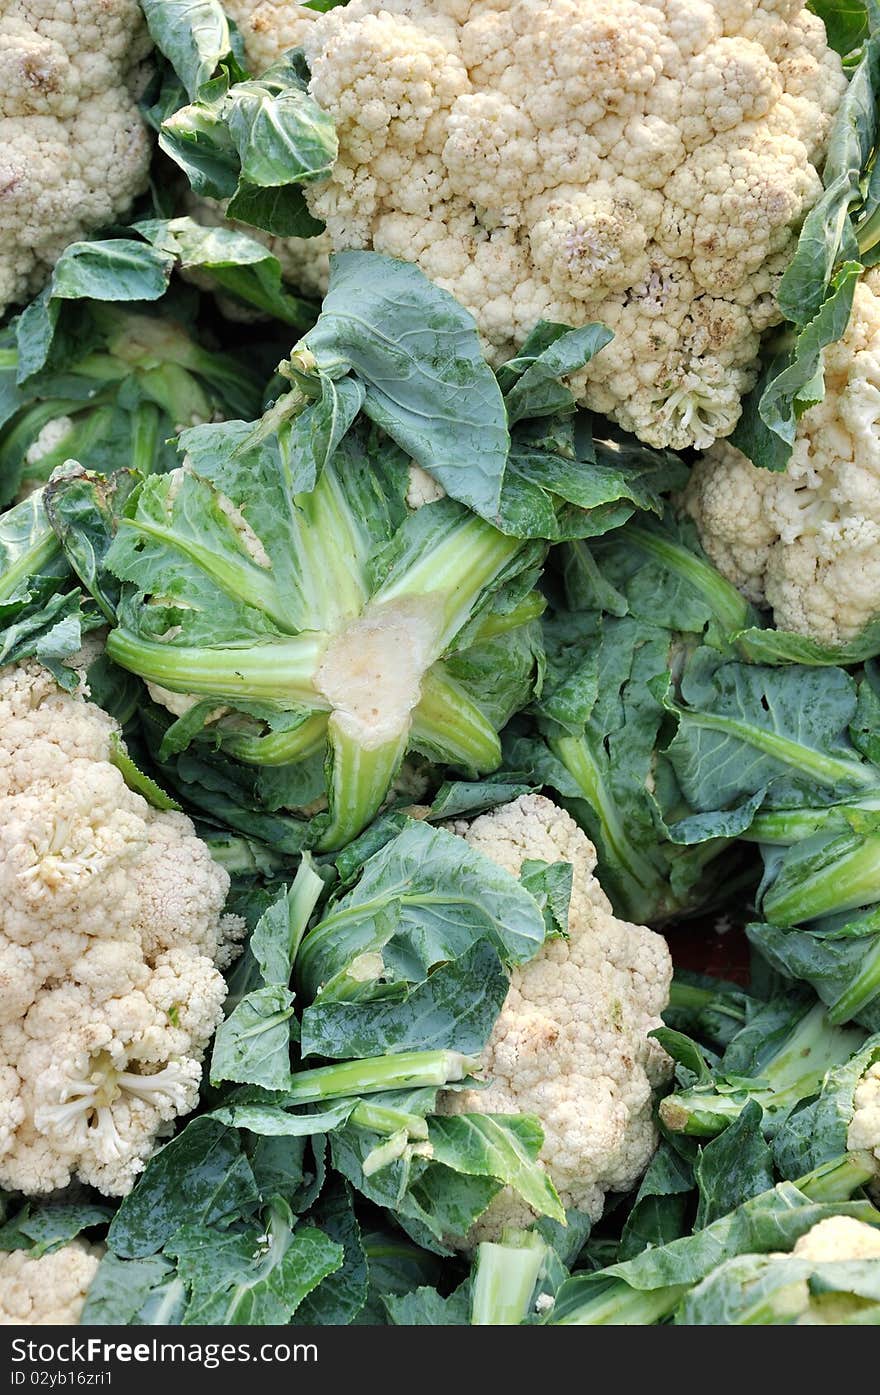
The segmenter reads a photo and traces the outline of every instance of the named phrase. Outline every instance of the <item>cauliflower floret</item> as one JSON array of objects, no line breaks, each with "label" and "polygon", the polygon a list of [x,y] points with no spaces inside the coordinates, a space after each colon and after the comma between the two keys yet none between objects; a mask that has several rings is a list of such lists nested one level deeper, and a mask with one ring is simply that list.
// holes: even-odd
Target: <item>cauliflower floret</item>
[{"label": "cauliflower floret", "polygon": [[38,464],[44,457],[50,454],[62,445],[73,429],[74,425],[73,419],[65,414],[45,423],[27,450],[25,456],[25,463],[30,466]]},{"label": "cauliflower floret", "polygon": [[60,5],[53,0],[6,0],[0,15],[0,310],[36,291],[67,244],[114,220],[146,186],[152,145],[136,104],[145,82],[145,61],[152,45],[137,0],[84,0]]},{"label": "cauliflower floret", "polygon": [[856,288],[852,317],[843,339],[825,351],[825,399],[800,417],[792,455],[784,473],[757,468],[735,448],[720,441],[695,465],[683,502],[697,525],[703,546],[719,570],[753,602],[772,607],[775,624],[829,646],[853,640],[880,612],[880,270],[870,270]]},{"label": "cauliflower floret", "polygon": [[293,43],[302,44],[311,70],[310,91],[337,124],[340,154],[331,177],[306,188],[310,210],[328,226],[320,240],[271,240],[286,274],[309,290],[325,288],[326,251],[365,247],[414,262],[473,312],[493,364],[512,355],[540,318],[573,325],[602,319],[616,337],[571,384],[579,399],[656,446],[705,447],[734,430],[743,394],[755,384],[759,333],[779,318],[772,293],[790,257],[804,216],[822,191],[819,174],[831,124],[846,83],[838,56],[828,47],[822,23],[798,0],[551,0],[355,0],[314,17],[291,0],[231,0],[228,11],[240,26],[250,62],[261,70]]},{"label": "cauliflower floret", "polygon": [[[509,992],[484,1053],[482,1064],[490,1083],[485,1090],[448,1093],[441,1098],[444,1112],[533,1113],[540,1119],[546,1136],[540,1156],[566,1208],[585,1211],[595,1220],[601,1213],[606,1191],[631,1189],[646,1167],[658,1142],[652,1115],[654,1090],[667,1078],[671,1063],[649,1032],[660,1025],[673,969],[665,940],[647,928],[618,920],[594,875],[596,850],[569,814],[542,796],[528,795],[472,821],[452,823],[449,829],[516,877],[525,859],[571,862],[574,874],[567,939],[551,938],[531,962],[514,970]],[[499,1238],[505,1226],[526,1226],[535,1219],[527,1206],[508,1189],[495,1199],[468,1238],[468,1243]]]},{"label": "cauliflower floret", "polygon": [[833,1216],[817,1223],[796,1242],[792,1252],[794,1256],[818,1263],[833,1261],[851,1261],[880,1258],[880,1229],[847,1216]]},{"label": "cauliflower floret", "polygon": [[218,969],[233,959],[245,927],[239,918],[222,914],[230,880],[181,813],[156,811],[127,786],[110,756],[117,733],[114,721],[78,694],[63,693],[37,664],[26,664],[0,672],[0,1049],[0,1184],[32,1195],[62,1187],[75,1175],[110,1195],[126,1193],[163,1134],[196,1104],[204,1052],[221,1017],[226,985]]},{"label": "cauliflower floret", "polygon": [[0,1325],[74,1325],[78,1323],[87,1295],[100,1263],[100,1251],[80,1239],[36,1258],[31,1257],[24,1251],[14,1251],[0,1254]]},{"label": "cauliflower floret", "polygon": [[877,1172],[880,1179],[880,1061],[870,1066],[857,1085],[853,1098],[854,1110],[847,1134],[847,1146],[852,1151],[864,1151],[872,1153],[877,1162]]},{"label": "cauliflower floret", "polygon": [[414,510],[445,497],[446,492],[442,485],[423,469],[412,462],[409,467],[408,484],[406,496],[406,503],[409,508]]},{"label": "cauliflower floret", "polygon": [[[847,1216],[834,1216],[819,1222],[797,1241],[792,1252],[793,1257],[821,1265],[852,1262],[880,1260],[880,1229]],[[871,1300],[845,1292],[825,1291],[812,1292],[806,1280],[801,1282],[799,1286],[802,1295],[797,1325],[841,1325],[875,1320],[876,1304]]]}]

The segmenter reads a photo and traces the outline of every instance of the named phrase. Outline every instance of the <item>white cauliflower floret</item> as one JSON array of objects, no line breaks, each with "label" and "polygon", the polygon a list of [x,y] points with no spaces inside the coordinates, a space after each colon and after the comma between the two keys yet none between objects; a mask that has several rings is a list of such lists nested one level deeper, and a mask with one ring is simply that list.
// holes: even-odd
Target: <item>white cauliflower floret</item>
[{"label": "white cauliflower floret", "polygon": [[880,612],[880,270],[871,270],[856,287],[852,316],[844,338],[824,351],[826,397],[799,419],[792,457],[783,473],[757,468],[735,448],[720,441],[695,465],[683,503],[697,524],[703,546],[719,570],[753,602],[771,607],[776,625],[830,646],[853,640]]},{"label": "white cauliflower floret", "polygon": [[87,1296],[100,1262],[100,1251],[80,1239],[33,1259],[24,1251],[14,1251],[0,1254],[0,1325],[77,1325]]},{"label": "white cauliflower floret", "polygon": [[0,15],[0,314],[10,302],[21,300],[36,291],[65,246],[112,221],[125,210],[146,185],[152,144],[136,104],[146,79],[144,62],[152,47],[137,0],[82,0],[60,4],[55,0],[6,0]]},{"label": "white cauliflower floret", "polygon": [[74,1175],[109,1194],[124,1194],[176,1117],[191,1111],[197,1100],[203,1054],[222,1015],[226,985],[218,969],[234,957],[245,928],[239,918],[222,914],[230,880],[181,813],[156,811],[128,787],[111,758],[118,730],[110,717],[78,694],[63,693],[40,666],[29,663],[0,672],[0,1185],[33,1194],[65,1186]]},{"label": "white cauliflower floret", "polygon": [[446,492],[442,485],[423,469],[412,462],[409,467],[408,484],[406,496],[406,504],[411,510],[416,510],[426,504],[432,503],[446,496]]},{"label": "white cauliflower floret", "polygon": [[822,191],[819,173],[830,126],[846,82],[820,22],[800,0],[406,0],[353,0],[316,17],[291,0],[228,0],[227,10],[241,28],[250,63],[260,71],[293,44],[303,46],[311,71],[310,91],[336,123],[340,153],[331,177],[306,188],[309,208],[328,228],[320,240],[271,241],[288,275],[310,290],[324,278],[327,249],[367,248],[412,261],[474,313],[492,363],[512,355],[540,318],[573,325],[601,319],[615,332],[614,341],[571,381],[580,399],[656,446],[703,447],[734,430],[742,397],[755,382],[759,334],[779,317],[772,297],[806,213]]},{"label": "white cauliflower floret", "polygon": [[849,1216],[832,1216],[816,1224],[795,1243],[792,1254],[797,1257],[817,1263],[880,1258],[880,1229]]},{"label": "white cauliflower floret", "polygon": [[867,1151],[876,1159],[878,1178],[880,1178],[880,1061],[870,1066],[857,1085],[853,1098],[854,1112],[848,1128],[847,1145],[850,1151]]},{"label": "white cauliflower floret", "polygon": [[34,465],[61,446],[73,429],[74,425],[72,418],[66,415],[62,415],[45,423],[27,450],[25,456],[25,464]]},{"label": "white cauliflower floret", "polygon": [[[880,1260],[880,1228],[847,1216],[832,1216],[816,1224],[794,1244],[791,1257],[814,1264],[831,1265]],[[791,1287],[795,1291],[800,1290],[799,1314],[796,1320],[797,1325],[845,1325],[865,1319],[866,1309],[869,1313],[877,1306],[871,1301],[846,1292],[823,1291],[822,1286],[814,1293],[806,1279]]]},{"label": "white cauliflower floret", "polygon": [[[643,1173],[657,1145],[652,1113],[654,1089],[667,1078],[671,1063],[649,1032],[660,1025],[673,969],[664,939],[647,928],[618,920],[594,875],[596,850],[569,814],[542,796],[528,795],[472,821],[451,823],[450,830],[516,877],[525,859],[570,862],[574,868],[568,939],[551,938],[532,961],[514,970],[509,993],[484,1052],[482,1064],[490,1083],[483,1091],[448,1092],[441,1100],[445,1112],[532,1113],[540,1119],[546,1136],[540,1156],[566,1208],[584,1211],[594,1220],[601,1214],[606,1191],[629,1190]],[[525,1226],[535,1219],[527,1206],[509,1189],[495,1199],[467,1240],[498,1239],[505,1226]]]}]

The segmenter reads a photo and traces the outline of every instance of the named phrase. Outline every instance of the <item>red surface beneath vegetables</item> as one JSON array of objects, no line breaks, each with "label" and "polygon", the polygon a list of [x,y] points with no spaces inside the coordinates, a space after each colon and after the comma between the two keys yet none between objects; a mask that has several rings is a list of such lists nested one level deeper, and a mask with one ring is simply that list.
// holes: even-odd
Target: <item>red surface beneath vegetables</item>
[{"label": "red surface beneath vegetables", "polygon": [[749,946],[744,930],[737,926],[718,934],[713,923],[694,921],[667,928],[665,932],[675,967],[747,985],[750,977]]}]

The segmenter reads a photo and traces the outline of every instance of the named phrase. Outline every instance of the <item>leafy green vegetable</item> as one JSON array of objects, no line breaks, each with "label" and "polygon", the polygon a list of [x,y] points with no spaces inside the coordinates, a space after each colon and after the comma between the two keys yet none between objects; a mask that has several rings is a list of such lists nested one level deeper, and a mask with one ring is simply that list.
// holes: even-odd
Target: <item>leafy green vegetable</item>
[{"label": "leafy green vegetable", "polygon": [[110,1206],[86,1200],[80,1201],[50,1200],[46,1202],[26,1202],[20,1210],[0,1227],[0,1252],[23,1250],[36,1259],[69,1243],[83,1232],[105,1225],[111,1216]]},{"label": "leafy green vegetable", "polygon": [[790,1249],[798,1238],[823,1219],[832,1215],[849,1215],[870,1223],[880,1223],[880,1216],[868,1202],[816,1202],[792,1183],[783,1183],[752,1198],[703,1228],[596,1273],[578,1273],[562,1285],[548,1321],[568,1325],[651,1325],[674,1314],[690,1289],[728,1259]]},{"label": "leafy green vegetable", "polygon": [[175,64],[194,101],[173,112],[161,124],[159,146],[184,169],[195,193],[229,200],[227,214],[277,235],[309,237],[322,230],[322,224],[309,215],[300,186],[327,177],[335,162],[339,147],[333,122],[309,94],[305,63],[298,51],[286,54],[257,78],[238,77],[237,64],[226,65],[210,83],[203,76],[207,63],[216,53],[216,45],[194,73],[192,63]]},{"label": "leafy green vegetable", "polygon": [[183,1131],[152,1158],[136,1188],[123,1201],[112,1222],[107,1236],[110,1249],[121,1258],[141,1258],[156,1252],[185,1225],[227,1226],[259,1199],[251,1167],[242,1152],[237,1134],[211,1118],[201,1117],[190,1122]]},{"label": "leafy green vegetable", "polygon": [[363,411],[452,495],[489,520],[496,516],[509,443],[505,407],[498,385],[481,352],[474,320],[449,294],[432,285],[416,266],[369,253],[349,252],[332,257],[330,285],[315,327],[306,335],[290,367],[303,362],[301,354],[308,354],[308,379],[314,373],[335,383],[352,372],[364,390]]},{"label": "leafy green vegetable", "polygon": [[[865,1038],[862,1032],[830,1024],[822,1005],[793,998],[770,1001],[728,1044],[717,1069],[688,1087],[665,1097],[660,1106],[660,1117],[667,1129],[700,1137],[712,1137],[720,1133],[754,1103],[761,1108],[761,1125],[765,1134],[772,1137],[801,1102],[819,1093],[829,1068],[849,1060]],[[740,1141],[740,1153],[746,1152],[746,1142]]]},{"label": "leafy green vegetable", "polygon": [[[123,464],[146,475],[172,467],[177,457],[167,440],[182,426],[224,415],[250,414],[259,409],[262,377],[238,355],[202,349],[169,307],[161,317],[95,300],[67,301],[77,332],[54,340],[50,363],[11,388],[0,438],[0,503],[47,480],[54,469],[72,457],[87,469],[111,473]],[[9,330],[4,337],[11,347],[1,353],[6,361],[0,372],[14,381],[22,354],[27,355],[28,335],[26,316],[20,318],[17,337]]]},{"label": "leafy green vegetable", "polygon": [[142,0],[142,8],[153,40],[159,50],[171,63],[192,98],[214,73],[219,64],[231,55],[233,43],[230,27],[219,0]]},{"label": "leafy green vegetable", "polygon": [[825,192],[805,218],[794,256],[780,282],[776,298],[783,313],[795,328],[769,344],[763,376],[744,404],[743,415],[731,439],[756,464],[775,471],[786,468],[800,415],[824,398],[823,349],[842,338],[848,324],[856,281],[866,265],[872,265],[878,234],[878,191],[872,173],[879,133],[876,94],[880,85],[880,40],[872,15],[857,1],[853,6],[821,4],[830,19],[834,43],[857,42],[871,27],[832,126],[823,175]]},{"label": "leafy green vegetable", "polygon": [[327,1277],[342,1267],[344,1248],[315,1226],[295,1225],[288,1207],[277,1201],[270,1206],[266,1227],[237,1228],[219,1236],[215,1230],[190,1224],[176,1234],[167,1246],[167,1253],[177,1261],[179,1276],[191,1293],[182,1321],[184,1325],[275,1325],[288,1323],[301,1302]]},{"label": "leafy green vegetable", "polygon": [[599,855],[599,876],[621,914],[638,921],[654,923],[707,903],[724,875],[715,861],[725,849],[721,841],[742,830],[721,822],[691,844],[664,836],[664,824],[674,826],[688,809],[671,765],[661,753],[666,727],[661,676],[680,667],[689,647],[703,637],[720,637],[745,623],[750,609],[703,561],[685,550],[670,532],[639,523],[591,545],[572,543],[562,552],[562,603],[546,615],[542,623],[548,671],[536,710],[542,741],[520,731],[505,743],[509,765],[530,769],[534,779],[551,787],[593,840]]}]

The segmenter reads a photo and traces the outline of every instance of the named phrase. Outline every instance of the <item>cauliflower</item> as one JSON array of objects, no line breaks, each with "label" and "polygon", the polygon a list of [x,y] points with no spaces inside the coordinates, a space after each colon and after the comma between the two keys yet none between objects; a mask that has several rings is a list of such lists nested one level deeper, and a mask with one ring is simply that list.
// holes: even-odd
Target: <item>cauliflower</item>
[{"label": "cauliflower", "polygon": [[[511,356],[540,319],[578,325],[601,319],[616,337],[571,383],[581,400],[655,446],[704,447],[734,430],[742,396],[755,382],[759,334],[779,318],[772,293],[792,254],[802,219],[822,191],[818,170],[845,80],[822,24],[800,0],[356,0],[318,16],[287,0],[226,0],[254,67],[262,69],[292,45],[302,44],[311,70],[311,94],[335,119],[341,151],[332,177],[305,190],[311,213],[323,220],[333,249],[368,248],[414,262],[474,313],[493,363]],[[291,245],[284,266],[312,286],[326,263],[327,240]]]},{"label": "cauliflower", "polygon": [[843,339],[825,349],[825,399],[800,417],[791,460],[782,474],[760,469],[729,444],[717,443],[695,466],[683,502],[697,525],[703,546],[721,572],[752,601],[773,608],[775,624],[832,647],[856,638],[880,610],[880,268],[868,272],[856,287],[852,316]]},{"label": "cauliflower", "polygon": [[[568,938],[549,939],[534,960],[514,971],[509,992],[484,1053],[482,1065],[491,1082],[486,1090],[450,1092],[441,1098],[444,1112],[532,1113],[541,1120],[545,1135],[541,1158],[566,1208],[584,1211],[594,1220],[602,1213],[605,1191],[631,1189],[646,1167],[658,1142],[652,1115],[654,1090],[668,1078],[671,1062],[648,1033],[662,1024],[660,1014],[667,1002],[672,970],[667,943],[650,929],[618,920],[594,875],[596,850],[569,814],[542,796],[528,795],[468,823],[454,822],[449,828],[514,876],[528,858],[572,863],[573,879]],[[509,1189],[496,1198],[468,1238],[469,1243],[499,1238],[506,1227],[527,1226],[535,1217]]]},{"label": "cauliflower", "polygon": [[833,1216],[819,1222],[798,1239],[793,1248],[793,1256],[818,1263],[825,1263],[831,1261],[851,1261],[880,1258],[880,1229],[849,1216]]},{"label": "cauliflower", "polygon": [[[834,1216],[817,1223],[795,1243],[792,1253],[794,1258],[821,1265],[880,1260],[880,1229],[847,1216]],[[792,1287],[795,1292],[799,1291],[799,1302],[789,1304],[798,1313],[796,1325],[840,1325],[867,1320],[873,1325],[876,1321],[876,1305],[872,1300],[844,1291],[824,1291],[821,1284],[814,1289],[805,1278]]]},{"label": "cauliflower", "polygon": [[226,985],[218,969],[233,958],[244,927],[239,919],[221,914],[230,881],[181,813],[156,811],[126,785],[112,758],[118,737],[113,719],[79,695],[64,693],[38,664],[27,664],[0,672],[0,1185],[34,1195],[65,1186],[74,1175],[110,1195],[126,1193],[162,1135],[197,1102],[203,1054],[221,1017]]},{"label": "cauliflower", "polygon": [[854,1111],[847,1131],[847,1148],[852,1151],[864,1151],[872,1154],[876,1162],[877,1176],[880,1181],[880,1062],[875,1062],[863,1075],[856,1088],[853,1098]]},{"label": "cauliflower", "polygon": [[152,144],[137,108],[151,44],[137,0],[8,0],[0,9],[0,311],[36,291],[67,244],[113,221],[146,186]]},{"label": "cauliflower", "polygon": [[100,1262],[100,1251],[78,1239],[36,1259],[21,1250],[0,1254],[0,1325],[73,1325],[78,1324],[89,1288],[94,1278]]},{"label": "cauliflower", "polygon": [[417,464],[411,463],[409,467],[409,479],[406,497],[407,507],[414,510],[445,497],[446,492],[442,485]]}]

